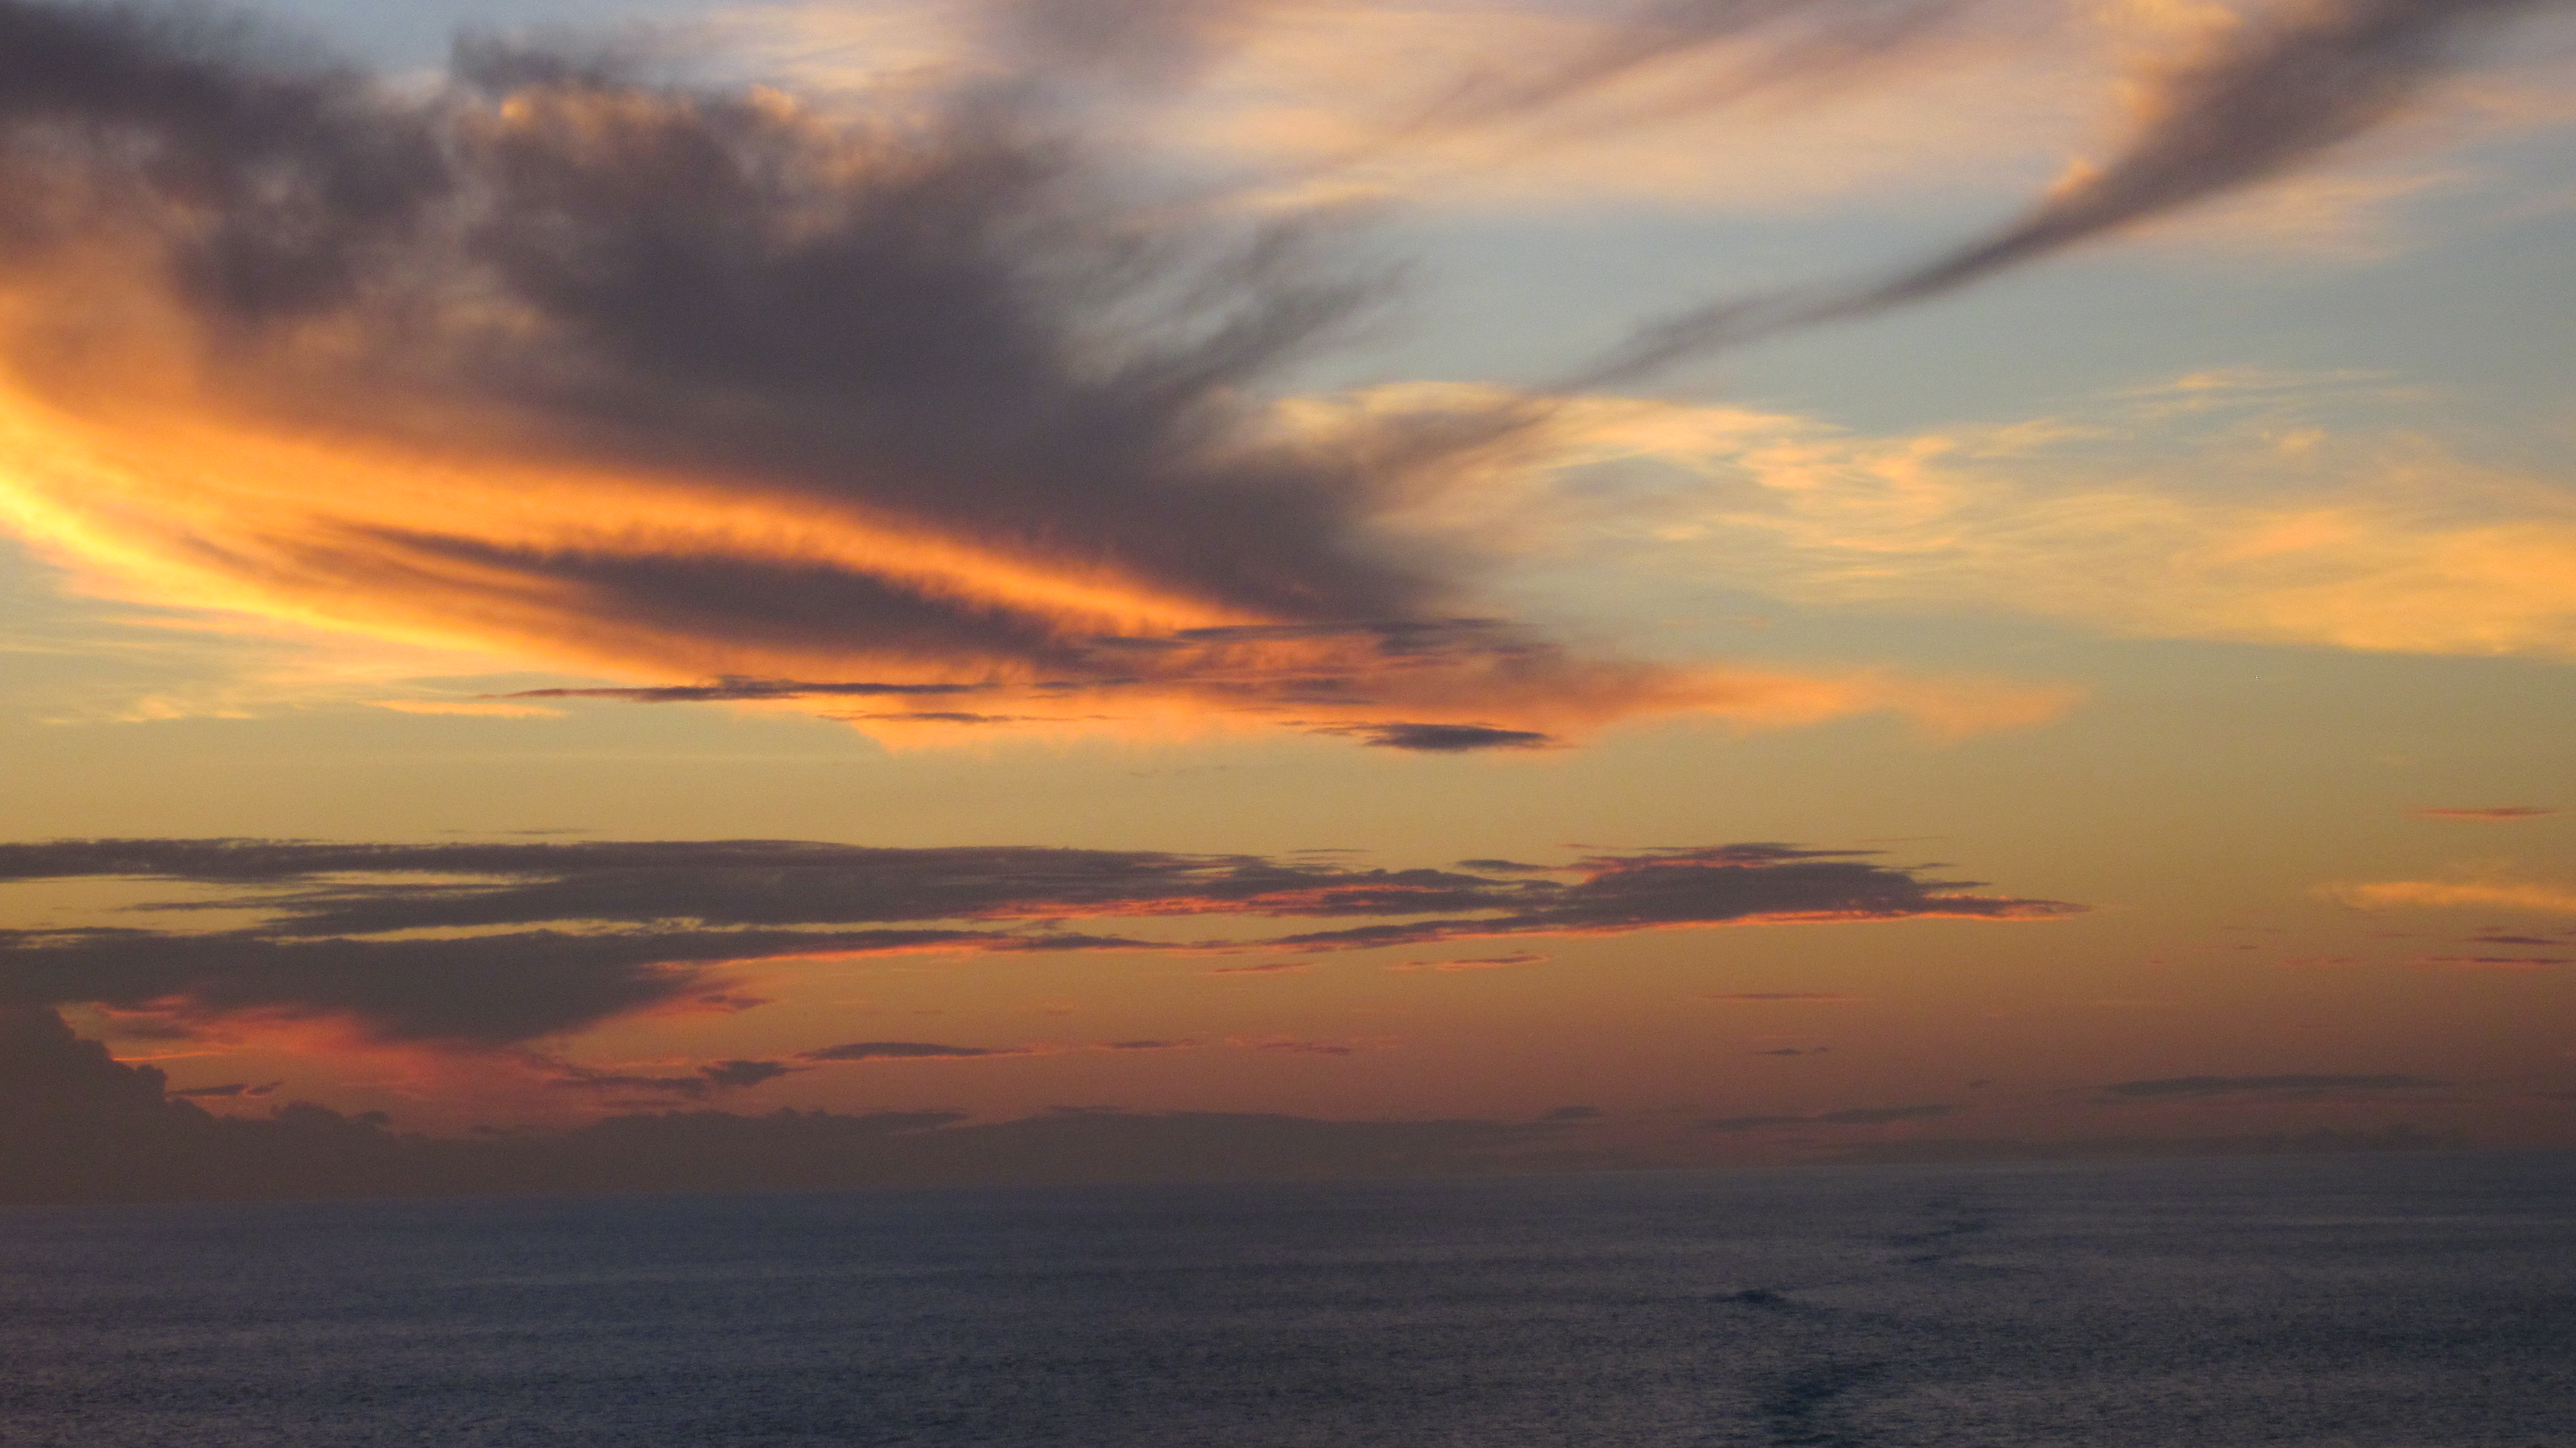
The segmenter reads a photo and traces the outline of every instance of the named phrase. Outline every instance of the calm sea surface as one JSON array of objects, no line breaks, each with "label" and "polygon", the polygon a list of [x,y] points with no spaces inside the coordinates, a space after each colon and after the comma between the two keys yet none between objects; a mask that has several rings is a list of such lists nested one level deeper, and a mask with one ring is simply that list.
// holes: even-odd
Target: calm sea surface
[{"label": "calm sea surface", "polygon": [[1796,1170],[1431,1182],[854,1195],[13,1209],[0,1211],[0,1442],[15,1448],[446,1445],[897,1445],[1509,1448],[1695,1445],[2078,1445],[2227,1448],[2237,1445],[2576,1445],[2576,1157],[2402,1156],[2039,1167]]}]

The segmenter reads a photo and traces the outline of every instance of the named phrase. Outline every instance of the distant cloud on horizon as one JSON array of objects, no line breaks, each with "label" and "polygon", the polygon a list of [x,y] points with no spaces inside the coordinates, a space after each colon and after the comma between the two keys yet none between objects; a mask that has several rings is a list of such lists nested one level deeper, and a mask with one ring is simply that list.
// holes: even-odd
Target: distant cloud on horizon
[{"label": "distant cloud on horizon", "polygon": [[2560,813],[2558,807],[2520,806],[2497,806],[2493,807],[2429,807],[2412,809],[2408,813],[2421,818],[2468,822],[2493,823],[2515,822]]},{"label": "distant cloud on horizon", "polygon": [[2108,1100],[2126,1102],[2214,1100],[2247,1097],[2282,1098],[2318,1097],[2332,1094],[2423,1091],[2447,1087],[2449,1082],[2405,1074],[2385,1073],[2377,1074],[2290,1074],[2259,1076],[2196,1076],[2125,1081],[2102,1086],[2099,1093]]}]

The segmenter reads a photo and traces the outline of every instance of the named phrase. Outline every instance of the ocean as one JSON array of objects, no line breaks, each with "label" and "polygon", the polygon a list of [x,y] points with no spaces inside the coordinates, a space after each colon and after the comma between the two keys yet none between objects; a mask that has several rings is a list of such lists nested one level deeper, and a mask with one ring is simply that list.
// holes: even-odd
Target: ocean
[{"label": "ocean", "polygon": [[0,1442],[13,1448],[782,1447],[1029,1448],[1678,1448],[1683,1445],[1843,1448],[2237,1448],[2539,1448],[2576,1444],[2576,1156],[2384,1155],[2095,1164],[1766,1170],[1390,1182],[716,1197],[394,1201],[0,1210]]}]

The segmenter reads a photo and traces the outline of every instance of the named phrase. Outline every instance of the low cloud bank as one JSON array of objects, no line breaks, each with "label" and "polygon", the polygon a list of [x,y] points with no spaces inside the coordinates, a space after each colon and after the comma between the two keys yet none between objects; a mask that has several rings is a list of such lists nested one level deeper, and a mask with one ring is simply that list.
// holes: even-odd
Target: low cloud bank
[{"label": "low cloud bank", "polygon": [[1579,1164],[1581,1121],[1333,1121],[1268,1114],[1067,1110],[976,1126],[944,1110],[839,1114],[785,1110],[754,1117],[707,1110],[616,1116],[570,1131],[486,1132],[462,1139],[400,1134],[380,1113],[346,1115],[299,1101],[261,1117],[220,1117],[168,1094],[161,1071],[118,1063],[47,1010],[0,1010],[0,1203],[551,1193],[802,1190],[1139,1181],[1212,1181],[1474,1174]]}]

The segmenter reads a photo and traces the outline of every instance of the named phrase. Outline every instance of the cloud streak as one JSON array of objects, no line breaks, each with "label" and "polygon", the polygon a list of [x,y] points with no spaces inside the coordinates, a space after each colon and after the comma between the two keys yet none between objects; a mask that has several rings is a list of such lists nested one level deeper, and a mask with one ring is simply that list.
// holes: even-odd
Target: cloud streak
[{"label": "cloud streak", "polygon": [[1593,387],[1638,378],[1685,360],[1776,334],[1882,312],[1939,296],[2148,220],[2277,178],[2394,117],[2488,32],[2553,0],[2308,0],[2273,7],[2212,28],[2201,51],[2167,70],[2140,96],[2135,133],[2108,162],[2071,171],[2032,210],[1995,232],[1873,283],[1717,303],[1664,320],[1642,331],[1578,382]]},{"label": "cloud streak", "polygon": [[1846,1109],[1811,1115],[1750,1115],[1704,1120],[1696,1123],[1696,1130],[1731,1134],[1799,1127],[1873,1126],[1934,1119],[1952,1114],[1959,1108],[1949,1104],[1929,1103],[1924,1104]]},{"label": "cloud streak", "polygon": [[2222,1100],[2232,1098],[2302,1098],[2363,1092],[2416,1091],[2439,1088],[2450,1083],[2409,1075],[2384,1072],[2380,1074],[2294,1074],[2238,1077],[2200,1076],[2138,1080],[2109,1084],[2100,1089],[2104,1099],[2126,1102]]},{"label": "cloud streak", "polygon": [[[1430,869],[1363,869],[1309,859],[1011,847],[899,849],[784,841],[532,842],[410,845],[218,840],[130,840],[0,844],[0,881],[116,877],[183,881],[202,888],[195,898],[129,907],[165,919],[211,909],[262,914],[260,924],[198,933],[125,927],[0,933],[0,1005],[87,1003],[188,1019],[230,1016],[341,1021],[379,1039],[486,1049],[576,1031],[621,1014],[735,1003],[735,976],[761,962],[926,951],[987,954],[1258,949],[1310,953],[1494,937],[1596,935],[1737,924],[1950,918],[2038,921],[2077,911],[2066,903],[1988,895],[1854,852],[1759,844],[1592,855],[1545,879]],[[1204,934],[1200,921],[1277,931],[1279,921],[1358,918],[1371,924],[1271,935]],[[877,1041],[840,1049],[923,1055],[953,1048]],[[1122,921],[1160,934],[1066,930],[1066,921]],[[1469,963],[1519,963],[1526,953]]]}]

